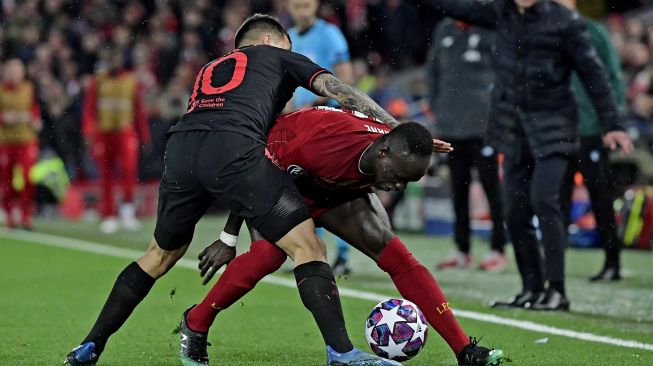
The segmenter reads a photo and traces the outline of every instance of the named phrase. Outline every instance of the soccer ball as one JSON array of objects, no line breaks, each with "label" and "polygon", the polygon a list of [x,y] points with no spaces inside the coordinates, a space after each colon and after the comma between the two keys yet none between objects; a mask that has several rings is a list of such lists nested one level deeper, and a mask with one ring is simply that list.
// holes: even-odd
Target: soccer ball
[{"label": "soccer ball", "polygon": [[390,299],[376,305],[372,310],[367,320],[365,332],[367,340],[374,353],[382,357],[399,361],[404,361],[413,358],[419,353],[426,343],[428,326],[423,314],[414,303],[403,299]]}]

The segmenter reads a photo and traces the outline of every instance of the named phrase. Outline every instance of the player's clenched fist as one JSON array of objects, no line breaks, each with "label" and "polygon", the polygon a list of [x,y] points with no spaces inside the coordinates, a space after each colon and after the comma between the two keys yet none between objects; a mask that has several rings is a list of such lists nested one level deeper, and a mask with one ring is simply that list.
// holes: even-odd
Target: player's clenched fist
[{"label": "player's clenched fist", "polygon": [[223,265],[227,264],[236,256],[236,248],[229,246],[220,240],[216,240],[215,242],[208,246],[199,254],[198,258],[200,261],[197,268],[200,270],[200,274],[203,278],[202,284],[205,285],[210,281],[213,276]]}]

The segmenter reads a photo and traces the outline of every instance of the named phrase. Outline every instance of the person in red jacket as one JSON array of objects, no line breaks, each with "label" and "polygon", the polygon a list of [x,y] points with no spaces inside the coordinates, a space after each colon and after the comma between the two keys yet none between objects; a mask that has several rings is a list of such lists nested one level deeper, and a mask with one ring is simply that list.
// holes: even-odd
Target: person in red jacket
[{"label": "person in red jacket", "polygon": [[[144,106],[141,95],[141,88],[134,74],[125,68],[123,54],[117,50],[107,51],[107,70],[99,70],[88,83],[85,94],[82,121],[83,133],[89,144],[93,156],[97,161],[101,187],[100,213],[102,217],[101,232],[111,233],[123,228],[131,231],[138,230],[141,224],[136,220],[133,199],[137,177],[139,157],[139,142],[144,146],[149,146],[150,134]],[[116,216],[116,198],[113,186],[115,170],[120,172],[120,184],[122,188],[122,204],[120,208],[120,221]]]},{"label": "person in red jacket", "polygon": [[9,59],[4,66],[2,84],[0,88],[0,186],[2,190],[2,205],[6,215],[5,225],[9,228],[14,228],[16,224],[13,219],[13,211],[14,197],[16,192],[13,186],[14,169],[17,165],[21,169],[23,182],[20,192],[21,219],[20,226],[28,230],[32,228],[32,214],[35,188],[29,178],[30,170],[37,160],[39,152],[38,141],[38,132],[41,127],[41,115],[36,96],[35,86],[29,81],[25,79],[25,67],[20,59]]}]

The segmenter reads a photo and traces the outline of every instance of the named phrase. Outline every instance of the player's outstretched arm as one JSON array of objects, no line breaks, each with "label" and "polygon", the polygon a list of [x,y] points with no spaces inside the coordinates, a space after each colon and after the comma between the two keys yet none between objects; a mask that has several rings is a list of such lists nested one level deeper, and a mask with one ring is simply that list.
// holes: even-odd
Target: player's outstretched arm
[{"label": "player's outstretched arm", "polygon": [[393,128],[400,123],[369,97],[364,93],[349,85],[343,82],[331,74],[324,73],[317,76],[314,80],[311,85],[313,92],[322,96],[334,99],[339,102],[342,107],[362,113],[375,118],[387,125]]},{"label": "player's outstretched arm", "polygon": [[205,285],[210,281],[215,273],[223,266],[229,263],[236,255],[235,241],[237,241],[237,237],[243,222],[244,218],[238,216],[232,213],[230,213],[220,238],[204,249],[198,256],[199,261],[198,268],[203,279],[202,284]]}]

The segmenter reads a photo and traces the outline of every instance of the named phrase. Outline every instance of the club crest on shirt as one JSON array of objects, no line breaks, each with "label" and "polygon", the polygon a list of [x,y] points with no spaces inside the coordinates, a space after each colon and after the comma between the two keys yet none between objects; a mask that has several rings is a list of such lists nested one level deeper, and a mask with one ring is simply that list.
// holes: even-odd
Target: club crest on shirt
[{"label": "club crest on shirt", "polygon": [[287,169],[287,172],[294,178],[303,176],[307,175],[306,171],[301,167],[297,165],[289,165]]}]

